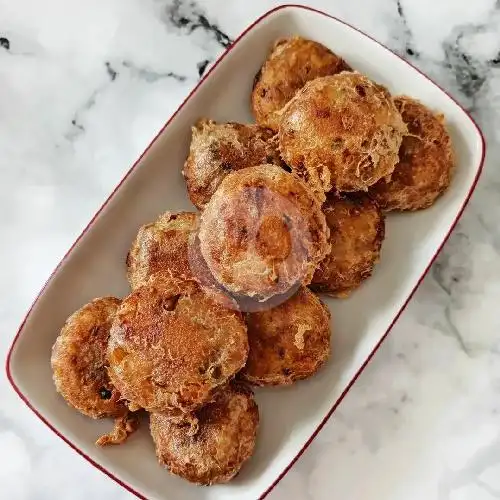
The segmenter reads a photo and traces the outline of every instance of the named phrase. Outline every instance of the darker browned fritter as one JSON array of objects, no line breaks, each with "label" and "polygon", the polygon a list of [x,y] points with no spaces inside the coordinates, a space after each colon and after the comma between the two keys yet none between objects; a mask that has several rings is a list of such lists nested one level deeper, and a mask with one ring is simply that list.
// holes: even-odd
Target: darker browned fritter
[{"label": "darker browned fritter", "polygon": [[418,101],[409,97],[400,96],[394,99],[396,106],[401,113],[404,121],[408,128],[408,133],[404,138],[399,152],[400,160],[396,166],[390,180],[381,180],[371,188],[370,192],[384,210],[390,210],[409,211],[427,208],[433,204],[436,200],[448,187],[451,181],[454,165],[454,158],[450,137],[445,128],[443,115],[434,113],[428,108]]},{"label": "darker browned fritter", "polygon": [[242,466],[253,454],[259,421],[259,413],[251,390],[242,384],[233,383],[219,392],[214,402],[205,406],[194,414],[197,424],[195,432],[193,432],[193,420],[183,423],[172,421],[167,415],[159,413],[151,413],[150,422],[151,433],[155,444],[157,457],[160,463],[168,468],[170,472],[194,483],[205,485],[228,482],[239,472]]},{"label": "darker browned fritter", "polygon": [[225,308],[206,295],[194,281],[175,278],[171,276],[159,274],[152,276],[147,284],[137,289],[122,301],[111,329],[108,350],[110,378],[123,396],[136,405],[149,411],[179,413],[192,411],[211,401],[217,389],[228,382],[245,364],[248,352],[248,343],[246,327],[240,313]]},{"label": "darker browned fritter", "polygon": [[305,287],[301,287],[295,295],[275,308],[247,314],[246,318],[250,348],[247,364],[240,374],[243,379],[258,386],[275,385],[287,385],[314,375],[327,360],[330,354],[330,312],[317,296]]},{"label": "darker browned fritter", "polygon": [[199,236],[201,253],[212,275],[230,293],[254,298],[260,301],[264,301],[276,295],[282,294],[301,283],[309,284],[316,266],[329,252],[327,225],[319,204],[305,183],[293,175],[274,165],[261,165],[233,172],[225,178],[205,209],[201,217]]},{"label": "darker browned fritter", "polygon": [[233,171],[266,163],[283,165],[278,149],[277,138],[274,132],[267,128],[252,124],[226,123],[219,123],[206,119],[201,119],[192,129],[192,137],[189,155],[185,163],[183,173],[187,186],[188,194],[192,202],[198,209],[202,210],[227,174]]},{"label": "darker browned fritter", "polygon": [[336,296],[346,296],[371,275],[374,265],[379,259],[381,246],[385,232],[385,224],[384,217],[377,203],[365,194],[357,193],[346,196],[329,195],[323,207],[330,230],[331,253],[320,264],[313,278],[311,286],[314,290]]},{"label": "darker browned fritter", "polygon": [[107,372],[108,363],[106,352],[111,325],[121,301],[113,296],[95,299],[81,308],[69,317],[62,329],[52,349],[51,363],[53,371],[53,378],[58,392],[63,396],[67,403],[85,415],[93,418],[116,417],[114,431],[98,440],[97,444],[120,444],[137,426],[137,421],[128,415],[128,409],[120,393],[111,382]]},{"label": "darker browned fritter", "polygon": [[358,73],[344,72],[333,76],[322,77],[307,83],[286,106],[281,117],[279,132],[280,151],[285,161],[295,172],[306,180],[321,201],[325,199],[325,193],[333,190],[337,192],[350,191],[366,191],[369,187],[382,178],[390,175],[399,159],[398,152],[406,127],[387,89]]},{"label": "darker browned fritter", "polygon": [[277,131],[279,126],[280,111],[305,83],[319,77],[334,74],[351,69],[346,62],[320,43],[299,37],[291,37],[276,41],[266,61],[255,77],[251,99],[252,110],[257,123]]}]

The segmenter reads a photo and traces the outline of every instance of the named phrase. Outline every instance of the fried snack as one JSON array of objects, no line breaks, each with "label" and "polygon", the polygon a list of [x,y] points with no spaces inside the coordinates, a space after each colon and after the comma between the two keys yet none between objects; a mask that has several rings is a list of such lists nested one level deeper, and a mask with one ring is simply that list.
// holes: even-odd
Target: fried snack
[{"label": "fried snack", "polygon": [[97,298],[84,306],[69,317],[62,329],[52,349],[51,361],[53,372],[53,378],[58,392],[62,395],[69,405],[91,418],[114,417],[126,413],[127,408],[121,399],[121,395],[111,383],[107,373],[106,349],[112,322],[121,301],[113,297]]},{"label": "fried snack", "polygon": [[231,293],[264,301],[275,295],[282,294],[301,283],[309,284],[317,264],[329,253],[328,228],[319,204],[304,182],[280,168],[272,165],[262,165],[233,172],[225,178],[205,209],[201,217],[199,236],[201,253],[213,277]]},{"label": "fried snack", "polygon": [[277,385],[288,385],[311,376],[326,362],[330,354],[330,312],[317,296],[305,287],[301,287],[293,297],[275,308],[247,314],[246,318],[250,349],[247,364],[240,374],[243,379],[258,386]]},{"label": "fried snack", "polygon": [[354,193],[348,196],[329,195],[323,208],[330,231],[331,252],[319,266],[313,278],[311,287],[316,291],[339,297],[345,297],[363,281],[371,275],[374,266],[379,260],[380,250],[385,232],[385,224],[384,217],[376,202],[366,195],[361,193]]},{"label": "fried snack", "polygon": [[287,105],[283,112],[279,129],[280,150],[284,160],[294,171],[308,182],[322,202],[325,198],[324,192],[332,191],[365,191],[380,179],[391,175],[398,160],[398,153],[406,127],[387,90],[358,73],[344,72],[336,75],[319,78],[306,84]]},{"label": "fried snack", "polygon": [[305,83],[316,78],[351,70],[347,63],[324,46],[319,43],[299,37],[278,39],[266,61],[255,77],[251,99],[251,107],[257,123],[277,131],[279,126],[280,111]]},{"label": "fried snack", "polygon": [[381,180],[371,188],[370,192],[384,210],[410,211],[429,208],[448,187],[451,181],[454,165],[454,159],[450,137],[445,128],[443,115],[434,113],[420,102],[409,97],[401,96],[394,99],[395,104],[408,128],[408,134],[404,138],[399,152],[400,160],[395,169],[390,180]]},{"label": "fried snack", "polygon": [[205,485],[228,482],[239,472],[244,462],[250,458],[253,453],[259,421],[258,408],[254,400],[252,391],[244,385],[233,383],[219,393],[214,402],[207,405],[196,412],[197,428],[193,434],[191,422],[178,423],[169,419],[167,415],[160,413],[152,413],[150,419],[150,426],[159,462],[168,468],[170,472],[194,483]]},{"label": "fried snack", "polygon": [[228,382],[245,364],[248,353],[248,343],[246,327],[240,313],[226,309],[206,295],[195,281],[178,279],[161,273],[151,277],[147,285],[138,288],[122,301],[111,329],[108,348],[109,374],[114,384],[126,398],[137,406],[153,412],[168,412],[175,414],[193,411],[212,400],[217,389]]},{"label": "fried snack", "polygon": [[[106,350],[112,321],[121,301],[113,296],[96,299],[82,307],[69,317],[62,329],[52,349],[51,362],[56,389],[61,394],[68,404],[85,415],[95,419],[107,417],[116,417],[114,430],[108,435],[101,437],[96,444],[120,444],[138,427],[134,416],[129,415],[126,403],[111,382],[107,372]],[[117,430],[124,419],[130,422],[130,426],[118,435]]]},{"label": "fried snack", "polygon": [[167,211],[154,222],[141,227],[127,256],[127,274],[132,290],[146,284],[151,276],[159,273],[175,279],[183,278],[188,280],[193,279],[201,285],[205,292],[217,301],[229,308],[237,309],[237,304],[218,284],[209,272],[199,254],[196,235],[199,221],[199,214],[188,212],[171,213]]},{"label": "fried snack", "polygon": [[233,123],[217,123],[206,118],[198,121],[192,129],[192,138],[189,155],[184,166],[183,174],[187,184],[188,195],[192,202],[198,209],[202,210],[227,174],[232,171],[265,163],[270,163],[279,165],[283,164],[279,153],[277,139],[274,132],[267,128],[256,125]]},{"label": "fried snack", "polygon": [[190,239],[197,229],[198,225],[198,217],[196,213],[186,212],[174,213],[167,211],[154,222],[141,227],[127,256],[127,276],[133,291],[146,283],[150,276],[159,272],[167,272],[177,276],[192,277],[188,249]]}]

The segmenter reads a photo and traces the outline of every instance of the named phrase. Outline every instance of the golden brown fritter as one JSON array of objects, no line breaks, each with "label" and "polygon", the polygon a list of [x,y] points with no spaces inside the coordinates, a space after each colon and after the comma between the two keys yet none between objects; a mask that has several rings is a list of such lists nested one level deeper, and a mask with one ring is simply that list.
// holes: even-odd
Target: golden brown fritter
[{"label": "golden brown fritter", "polygon": [[323,207],[327,222],[330,228],[330,239],[332,251],[319,266],[314,276],[311,286],[314,290],[336,296],[346,296],[364,280],[370,276],[374,266],[379,260],[380,250],[385,232],[385,224],[384,217],[376,202],[366,195],[361,193],[354,193],[348,196],[329,195]]},{"label": "golden brown fritter", "polygon": [[177,276],[184,276],[189,279],[192,275],[189,260],[188,248],[190,239],[196,232],[198,225],[198,214],[187,212],[174,213],[167,211],[154,222],[141,227],[127,257],[127,271],[128,279],[133,290],[145,284],[151,275],[160,272],[168,272]]},{"label": "golden brown fritter", "polygon": [[251,99],[252,111],[258,123],[277,131],[279,126],[280,113],[279,112],[305,83],[319,77],[336,74],[350,69],[347,63],[324,46],[319,43],[299,37],[278,39],[274,46],[265,63],[255,77]]},{"label": "golden brown fritter", "polygon": [[[135,416],[129,414],[126,403],[111,382],[107,372],[108,362],[106,356],[109,333],[114,316],[121,301],[113,296],[95,299],[81,308],[69,317],[62,329],[52,349],[51,363],[53,371],[53,377],[57,390],[64,398],[68,404],[87,416],[94,418],[115,417],[114,429],[97,440],[96,445],[121,444],[137,428],[138,422]],[[125,428],[123,422],[127,422]]]},{"label": "golden brown fritter", "polygon": [[191,482],[203,485],[228,482],[239,472],[242,466],[253,454],[259,421],[258,409],[250,389],[241,384],[234,383],[218,393],[216,400],[200,409],[196,414],[198,425],[195,434],[192,430],[192,422],[178,423],[169,419],[167,415],[159,413],[152,413],[150,419],[151,433],[154,441],[159,462],[171,472]]},{"label": "golden brown fritter", "polygon": [[264,301],[275,295],[284,293],[296,285],[310,283],[316,266],[329,252],[327,225],[319,204],[304,182],[280,168],[272,165],[263,165],[232,172],[223,181],[202,214],[199,235],[201,253],[214,278],[231,293],[255,298]]},{"label": "golden brown fritter", "polygon": [[394,99],[395,104],[408,128],[408,134],[404,138],[399,152],[400,160],[395,169],[390,180],[381,180],[371,188],[370,192],[384,210],[415,210],[427,208],[446,190],[450,183],[454,166],[454,159],[450,137],[445,128],[443,115],[434,113],[420,102],[409,97],[402,96]]},{"label": "golden brown fritter", "polygon": [[286,385],[311,376],[326,362],[330,354],[330,312],[317,296],[305,287],[301,287],[293,297],[275,308],[247,314],[246,317],[250,349],[247,363],[241,374],[243,379],[253,384],[261,386],[272,385]]},{"label": "golden brown fritter", "polygon": [[110,378],[123,396],[136,405],[150,411],[178,413],[191,411],[212,400],[216,390],[234,376],[245,364],[248,352],[248,343],[246,327],[240,313],[226,309],[203,293],[197,283],[159,274],[151,277],[147,285],[138,288],[122,301],[111,329],[108,350]]},{"label": "golden brown fritter", "polygon": [[69,317],[62,329],[53,347],[51,359],[54,380],[57,390],[70,405],[91,418],[113,417],[125,414],[127,409],[119,393],[111,383],[107,373],[107,364],[106,351],[111,325],[121,301],[113,297],[97,298],[84,306]]},{"label": "golden brown fritter", "polygon": [[252,124],[226,123],[219,123],[206,119],[201,119],[192,129],[192,138],[189,155],[184,166],[183,174],[187,184],[188,194],[192,202],[198,209],[202,210],[227,174],[232,171],[265,163],[282,165],[278,147],[277,138],[274,132],[267,128]]},{"label": "golden brown fritter", "polygon": [[280,151],[286,163],[309,183],[322,202],[325,198],[324,191],[365,191],[381,178],[391,175],[398,160],[398,152],[406,127],[387,90],[358,73],[344,72],[336,75],[319,78],[306,84],[287,105],[283,112],[279,130]]},{"label": "golden brown fritter", "polygon": [[182,278],[193,279],[199,283],[207,294],[225,306],[231,308],[237,308],[236,302],[226,294],[211,275],[199,254],[196,235],[198,228],[199,218],[198,214],[187,212],[174,213],[170,212],[165,212],[154,222],[141,227],[127,257],[127,272],[132,291],[145,284],[153,274],[163,274],[176,279]]}]

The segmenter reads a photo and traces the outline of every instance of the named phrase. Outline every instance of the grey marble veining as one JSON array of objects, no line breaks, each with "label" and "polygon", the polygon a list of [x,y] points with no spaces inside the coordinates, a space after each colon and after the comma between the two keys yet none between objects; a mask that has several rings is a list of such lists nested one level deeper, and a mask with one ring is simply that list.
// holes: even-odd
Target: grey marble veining
[{"label": "grey marble veining", "polygon": [[[456,230],[393,331],[318,438],[271,495],[274,499],[435,500],[491,500],[500,498],[500,162],[500,2],[493,0],[387,0],[336,2],[318,0],[306,2],[356,25],[422,69],[469,109],[482,128],[489,147],[483,178]],[[170,0],[90,0],[82,3],[75,0],[18,1],[0,0],[0,219],[1,223],[0,268],[0,353],[5,354],[21,318],[46,278],[98,207],[168,117],[225,48],[256,17],[279,2],[270,1]],[[87,464],[32,416],[2,378],[0,382],[1,497],[9,500],[87,498],[125,499],[130,495]]]}]

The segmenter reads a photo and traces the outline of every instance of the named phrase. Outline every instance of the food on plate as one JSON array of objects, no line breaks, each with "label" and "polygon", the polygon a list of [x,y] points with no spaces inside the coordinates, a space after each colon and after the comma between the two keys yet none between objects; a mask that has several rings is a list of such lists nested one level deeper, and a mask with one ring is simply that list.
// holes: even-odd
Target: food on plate
[{"label": "food on plate", "polygon": [[[52,349],[51,362],[56,389],[61,394],[68,404],[90,418],[116,417],[116,428],[98,444],[107,444],[123,442],[126,438],[137,427],[135,419],[128,415],[128,409],[125,401],[110,380],[107,371],[108,361],[106,357],[106,351],[111,325],[121,301],[113,297],[105,297],[95,299],[78,310],[67,319]],[[118,434],[118,428],[123,428],[124,422],[128,422],[128,432]]]},{"label": "food on plate", "polygon": [[196,282],[160,274],[152,276],[147,284],[137,289],[124,299],[117,312],[111,329],[108,347],[109,373],[111,379],[122,395],[138,407],[151,411],[178,414],[195,410],[213,399],[216,391],[225,384],[245,365],[248,353],[248,341],[246,327],[240,313],[225,308],[205,294]]},{"label": "food on plate", "polygon": [[260,417],[252,390],[245,383],[260,386],[286,386],[315,375],[331,356],[331,314],[314,292],[345,298],[370,276],[379,258],[385,231],[384,211],[421,209],[430,206],[450,184],[454,163],[450,137],[444,127],[444,118],[409,96],[393,98],[385,87],[352,70],[344,60],[319,43],[296,36],[278,40],[256,76],[250,101],[257,124],[219,123],[204,117],[193,126],[190,150],[182,171],[190,200],[202,213],[165,211],[156,221],[141,227],[127,256],[127,275],[132,291],[124,300],[111,297],[97,298],[73,314],[66,322],[54,346],[51,360],[56,387],[68,404],[92,418],[115,417],[114,430],[96,440],[99,446],[122,443],[138,426],[138,409],[150,412],[150,428],[159,462],[172,473],[196,484],[207,485],[229,482],[253,454]]},{"label": "food on plate", "polygon": [[139,230],[137,235],[127,256],[127,274],[132,290],[144,285],[153,274],[161,272],[168,272],[178,276],[191,277],[191,270],[188,249],[190,240],[198,228],[198,214],[189,212],[183,212],[175,213],[167,211],[154,222],[142,226]]},{"label": "food on plate", "polygon": [[326,192],[365,191],[380,179],[391,175],[399,159],[398,153],[406,127],[387,89],[356,72],[344,72],[339,74],[316,79],[307,83],[288,104],[282,113],[279,130],[280,151],[286,163],[299,175],[307,181],[320,199],[324,201]]},{"label": "food on plate", "polygon": [[383,214],[377,203],[364,193],[354,193],[344,196],[330,194],[323,207],[330,230],[331,253],[321,262],[315,273],[311,286],[314,290],[336,296],[346,296],[371,275],[374,266],[379,260],[381,246],[385,232],[385,223]]},{"label": "food on plate", "polygon": [[274,165],[261,165],[230,173],[223,181],[201,215],[199,235],[201,253],[211,273],[218,282],[231,293],[255,298],[264,301],[275,295],[281,294],[301,284],[309,284],[317,265],[330,251],[328,240],[329,232],[320,205],[305,183],[293,175]]},{"label": "food on plate", "polygon": [[188,194],[193,204],[198,208],[202,210],[225,177],[232,171],[265,163],[282,165],[275,133],[269,129],[255,124],[219,123],[207,119],[203,119],[198,121],[192,129],[192,137],[189,155],[185,163],[183,173],[187,186]]},{"label": "food on plate", "polygon": [[258,123],[277,131],[279,126],[280,112],[285,105],[305,83],[318,77],[335,74],[350,69],[346,62],[323,45],[314,41],[295,36],[290,38],[284,38],[276,41],[267,59],[255,77],[251,99],[252,111]]},{"label": "food on plate", "polygon": [[326,362],[330,354],[330,312],[317,296],[305,287],[301,287],[295,295],[275,308],[247,314],[246,318],[250,348],[247,364],[240,374],[243,379],[258,386],[275,385],[288,385],[311,376]]},{"label": "food on plate", "polygon": [[171,472],[191,482],[203,485],[227,482],[233,478],[253,453],[259,421],[258,408],[254,400],[252,391],[242,384],[232,383],[226,388],[220,391],[214,401],[206,405],[195,413],[196,424],[194,428],[191,420],[184,423],[170,420],[167,414],[151,413],[150,426],[159,462]]},{"label": "food on plate", "polygon": [[395,104],[408,128],[408,133],[404,136],[399,153],[400,159],[390,179],[382,179],[369,190],[383,209],[388,211],[395,210],[399,211],[424,209],[432,205],[435,201],[448,187],[451,181],[454,164],[454,159],[450,137],[444,125],[444,115],[435,113],[418,101],[409,97],[401,96],[394,99]]},{"label": "food on plate", "polygon": [[163,274],[175,278],[194,279],[199,283],[207,294],[227,307],[237,309],[237,304],[220,286],[210,274],[199,253],[196,235],[199,221],[199,215],[191,212],[184,212],[174,213],[167,211],[154,222],[141,227],[126,258],[128,279],[133,290],[146,283],[153,274]]}]

